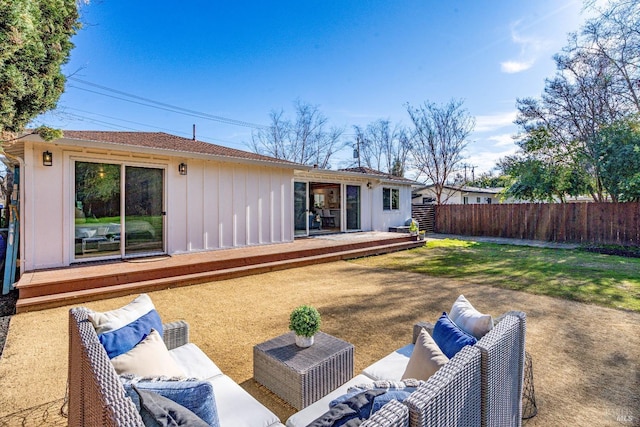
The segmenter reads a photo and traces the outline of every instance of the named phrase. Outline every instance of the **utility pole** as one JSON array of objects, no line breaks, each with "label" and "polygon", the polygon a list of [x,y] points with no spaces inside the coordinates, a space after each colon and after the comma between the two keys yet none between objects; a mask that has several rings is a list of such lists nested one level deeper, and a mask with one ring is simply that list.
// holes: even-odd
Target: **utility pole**
[{"label": "utility pole", "polygon": [[361,166],[360,153],[360,139],[359,135],[356,135],[356,147],[354,151],[354,156],[352,157],[356,158],[357,156],[358,164],[358,168],[362,167]]}]

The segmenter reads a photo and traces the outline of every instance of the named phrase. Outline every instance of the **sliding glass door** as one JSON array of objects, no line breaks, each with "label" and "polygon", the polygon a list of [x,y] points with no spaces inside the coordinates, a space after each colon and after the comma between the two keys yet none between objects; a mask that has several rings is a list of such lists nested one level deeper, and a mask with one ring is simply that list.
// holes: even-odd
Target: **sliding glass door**
[{"label": "sliding glass door", "polygon": [[309,219],[308,198],[308,183],[304,182],[294,182],[294,236],[307,236],[308,234]]},{"label": "sliding glass door", "polygon": [[163,252],[164,217],[163,206],[163,169],[126,166],[125,171],[125,219],[124,223],[125,231],[125,256],[140,254]]},{"label": "sliding glass door", "polygon": [[84,260],[98,258],[110,258],[160,253],[164,253],[164,169],[148,168],[96,162],[76,161],[74,168],[75,175],[74,198],[74,260]]},{"label": "sliding glass door", "polygon": [[74,230],[75,248],[74,254],[76,259],[80,259],[120,255],[121,201],[121,165],[77,161],[75,165],[75,226]]},{"label": "sliding glass door", "polygon": [[350,231],[361,230],[361,186],[346,185],[346,230]]}]

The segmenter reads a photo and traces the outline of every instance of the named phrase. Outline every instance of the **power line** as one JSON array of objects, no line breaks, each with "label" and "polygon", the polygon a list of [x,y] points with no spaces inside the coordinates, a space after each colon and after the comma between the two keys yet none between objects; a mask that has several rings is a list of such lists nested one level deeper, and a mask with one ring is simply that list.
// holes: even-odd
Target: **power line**
[{"label": "power line", "polygon": [[112,98],[145,106],[181,114],[200,118],[218,122],[232,125],[252,128],[257,129],[265,129],[269,127],[267,126],[253,123],[245,121],[228,118],[188,109],[170,104],[154,100],[104,86],[73,77],[68,77],[68,79],[82,84],[97,88],[104,91],[110,92],[130,98],[136,99],[144,102],[137,102],[130,99],[115,96],[100,92],[87,89],[72,85],[68,86],[73,88]]},{"label": "power line", "polygon": [[77,120],[84,121],[109,127],[113,129],[119,129],[124,130],[137,131],[137,129],[132,128],[124,126],[109,122],[104,121],[83,116],[73,113],[64,113],[73,119]]},{"label": "power line", "polygon": [[[111,116],[70,107],[64,107],[64,110],[71,110],[83,113],[102,117],[144,127],[145,128],[151,128],[169,132],[175,135],[183,135],[190,136],[190,133],[173,129],[165,128],[138,122],[132,121]],[[107,125],[113,128],[135,131],[141,131],[140,127],[136,128],[128,127],[109,122],[103,121],[78,114],[62,111],[61,113],[83,121],[87,121],[93,123]],[[208,140],[221,143],[244,147],[244,144],[232,141],[225,140],[208,136],[199,135],[198,139],[205,142]]]}]

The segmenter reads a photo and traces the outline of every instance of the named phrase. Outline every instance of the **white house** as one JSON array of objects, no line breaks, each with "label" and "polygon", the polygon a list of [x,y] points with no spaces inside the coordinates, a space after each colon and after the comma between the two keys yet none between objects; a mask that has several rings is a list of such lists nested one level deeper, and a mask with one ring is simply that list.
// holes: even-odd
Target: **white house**
[{"label": "white house", "polygon": [[[503,188],[483,188],[468,186],[445,185],[441,197],[441,204],[484,204],[507,203],[515,203],[510,199],[505,199],[501,194]],[[436,203],[436,196],[433,185],[416,188],[412,194],[412,204],[416,205]]]},{"label": "white house", "polygon": [[368,170],[327,171],[256,154],[162,133],[83,131],[65,131],[63,138],[46,143],[38,135],[28,135],[4,147],[7,156],[20,170],[20,258],[22,271],[68,266],[75,263],[163,254],[176,254],[257,245],[290,242],[296,237],[319,233],[382,230],[402,224],[411,216],[411,181]]}]

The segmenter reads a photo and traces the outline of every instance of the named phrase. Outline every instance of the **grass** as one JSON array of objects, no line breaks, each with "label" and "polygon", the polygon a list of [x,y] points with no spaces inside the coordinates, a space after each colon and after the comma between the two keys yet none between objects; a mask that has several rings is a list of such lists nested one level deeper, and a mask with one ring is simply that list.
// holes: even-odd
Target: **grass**
[{"label": "grass", "polygon": [[463,280],[470,282],[599,305],[614,308],[640,312],[640,259],[592,253],[577,249],[555,249],[483,243],[450,239],[428,241],[425,246],[417,249],[355,260],[353,262],[375,267],[424,274],[429,276]]}]

